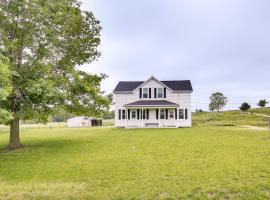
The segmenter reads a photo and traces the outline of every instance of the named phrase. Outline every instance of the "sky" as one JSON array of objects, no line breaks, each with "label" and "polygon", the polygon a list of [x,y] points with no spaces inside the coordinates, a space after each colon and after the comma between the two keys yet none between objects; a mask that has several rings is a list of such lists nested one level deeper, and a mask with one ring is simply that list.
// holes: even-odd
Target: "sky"
[{"label": "sky", "polygon": [[160,80],[191,80],[193,88],[192,101],[192,110],[199,109],[208,110],[209,96],[214,92],[222,92],[229,100],[225,109],[237,109],[243,101],[255,106],[260,99],[270,99],[270,0],[264,0],[138,0],[134,1],[120,0],[83,0],[82,10],[92,11],[97,19],[101,21],[102,26],[100,51],[102,55],[97,61],[81,66],[81,69],[91,73],[104,73],[109,76],[102,84],[102,89],[108,93],[112,92],[118,81],[143,81],[153,75]]}]

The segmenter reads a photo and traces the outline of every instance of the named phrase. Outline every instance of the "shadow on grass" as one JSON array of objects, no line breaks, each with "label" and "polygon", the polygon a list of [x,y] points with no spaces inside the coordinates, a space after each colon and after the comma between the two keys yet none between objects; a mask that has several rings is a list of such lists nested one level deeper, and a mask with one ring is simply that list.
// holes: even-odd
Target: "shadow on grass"
[{"label": "shadow on grass", "polygon": [[[95,144],[95,142],[91,140],[73,139],[75,140],[69,139],[52,139],[50,140],[36,141],[30,140],[32,141],[25,141],[25,143],[22,148],[17,149],[13,150],[10,150],[5,147],[0,149],[0,154],[10,154],[29,153],[33,153],[40,152],[44,154],[49,153],[55,153],[53,154],[61,153],[65,153],[68,151],[81,149],[86,145],[91,145]],[[75,147],[77,146],[78,148]]]}]

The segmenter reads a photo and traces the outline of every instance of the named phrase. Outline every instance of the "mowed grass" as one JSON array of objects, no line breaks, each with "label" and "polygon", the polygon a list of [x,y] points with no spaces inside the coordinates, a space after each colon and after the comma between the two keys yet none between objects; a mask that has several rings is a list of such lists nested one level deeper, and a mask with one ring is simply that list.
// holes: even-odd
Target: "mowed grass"
[{"label": "mowed grass", "polygon": [[[0,199],[270,199],[270,132],[246,129],[235,127],[206,127],[200,127],[173,129],[139,129],[89,128],[73,128],[31,129],[22,131],[22,142],[26,145],[24,149],[10,152],[4,150],[0,151]],[[8,133],[0,133],[0,149],[4,148],[8,141]]]},{"label": "mowed grass", "polygon": [[206,112],[195,114],[197,113],[193,113],[192,118],[193,116],[193,125],[198,126],[230,126],[249,125],[263,127],[269,127],[269,122],[270,118],[265,117],[252,114],[253,113],[265,114],[266,115],[270,113],[270,108],[266,108],[262,109],[253,109],[247,114],[242,113],[240,110],[227,111],[219,112]]}]

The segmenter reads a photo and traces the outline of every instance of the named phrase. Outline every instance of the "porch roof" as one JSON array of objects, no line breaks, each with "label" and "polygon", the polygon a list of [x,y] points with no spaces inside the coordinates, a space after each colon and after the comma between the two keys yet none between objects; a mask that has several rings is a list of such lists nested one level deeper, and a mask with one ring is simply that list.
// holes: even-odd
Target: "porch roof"
[{"label": "porch roof", "polygon": [[179,105],[175,103],[165,100],[138,100],[140,101],[136,101],[125,105],[125,107],[167,107],[165,106],[174,107],[178,107]]}]

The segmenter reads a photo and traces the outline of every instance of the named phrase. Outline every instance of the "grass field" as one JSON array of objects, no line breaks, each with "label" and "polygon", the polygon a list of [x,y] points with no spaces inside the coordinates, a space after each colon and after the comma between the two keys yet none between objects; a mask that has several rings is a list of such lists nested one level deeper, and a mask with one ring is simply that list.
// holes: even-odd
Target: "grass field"
[{"label": "grass field", "polygon": [[230,126],[249,125],[263,127],[268,127],[269,125],[269,118],[264,117],[253,114],[252,113],[264,114],[270,116],[270,108],[266,108],[262,109],[252,109],[249,114],[245,114],[243,113],[239,110],[230,111],[218,112],[206,112],[195,114],[194,112],[193,117],[193,125],[198,126]]},{"label": "grass field", "polygon": [[[23,129],[22,136],[22,142],[28,145],[23,149],[10,152],[4,150],[0,151],[0,199],[270,199],[270,132],[246,129],[238,127],[210,126],[197,126],[199,127],[176,129],[137,129],[91,128],[79,128]],[[8,133],[0,133],[0,149],[4,148],[8,140]]]}]

